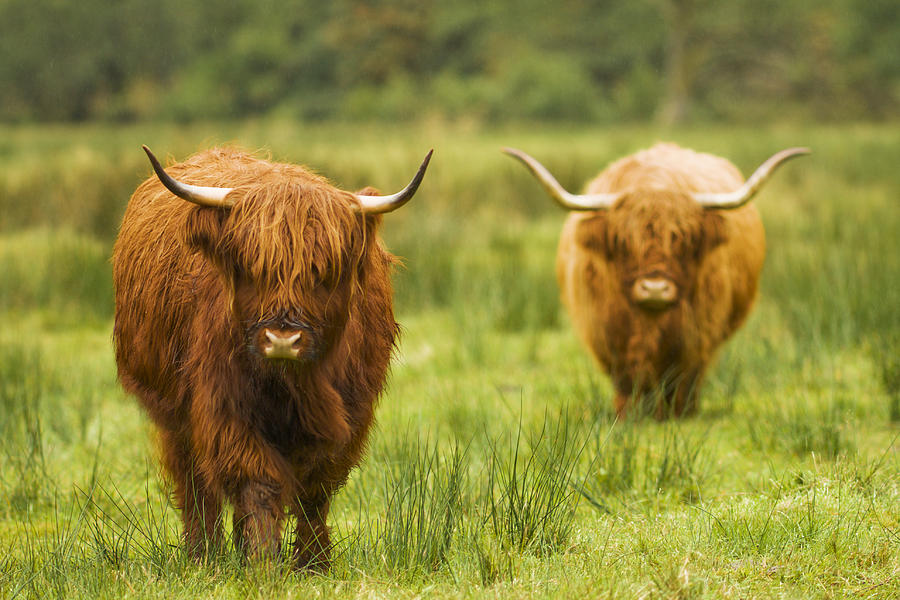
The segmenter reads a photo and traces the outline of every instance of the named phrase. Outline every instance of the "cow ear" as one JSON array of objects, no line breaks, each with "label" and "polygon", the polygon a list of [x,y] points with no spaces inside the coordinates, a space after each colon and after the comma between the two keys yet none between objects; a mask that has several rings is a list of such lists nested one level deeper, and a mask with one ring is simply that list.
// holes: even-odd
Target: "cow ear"
[{"label": "cow ear", "polygon": [[190,211],[185,223],[184,234],[184,242],[190,248],[200,251],[209,258],[215,258],[218,253],[217,249],[220,241],[224,222],[227,216],[227,211],[219,208],[199,207]]},{"label": "cow ear", "polygon": [[702,230],[702,239],[700,244],[698,250],[703,253],[709,252],[726,241],[727,239],[725,220],[717,211],[711,211],[707,210],[705,212]]},{"label": "cow ear", "polygon": [[577,243],[581,246],[587,249],[607,256],[611,254],[611,250],[608,238],[608,220],[605,214],[599,213],[583,219],[578,222],[575,235]]},{"label": "cow ear", "polygon": [[382,195],[378,189],[371,186],[367,186],[357,191],[356,190],[355,195],[372,196],[378,196]]}]

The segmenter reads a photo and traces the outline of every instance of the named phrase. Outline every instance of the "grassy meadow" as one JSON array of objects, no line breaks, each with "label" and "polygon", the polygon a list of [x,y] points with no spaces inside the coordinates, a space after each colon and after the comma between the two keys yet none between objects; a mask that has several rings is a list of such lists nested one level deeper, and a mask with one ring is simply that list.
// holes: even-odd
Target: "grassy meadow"
[{"label": "grassy meadow", "polygon": [[[900,586],[900,125],[713,127],[683,129],[511,126],[499,129],[427,121],[413,127],[314,125],[268,120],[179,126],[0,126],[0,598],[614,597],[625,598],[897,598]],[[116,382],[111,340],[113,306],[109,254],[129,194],[150,171],[140,144],[175,159],[224,141],[270,153],[277,159],[306,163],[349,190],[371,184],[390,192],[406,183],[428,148],[435,147],[433,164],[414,202],[384,219],[383,238],[404,263],[395,274],[396,307],[404,331],[388,388],[381,401],[368,457],[332,505],[334,564],[328,575],[307,576],[276,566],[242,565],[232,550],[204,564],[193,563],[179,549],[179,519],[159,472],[150,422]],[[576,189],[610,161],[661,139],[728,157],[747,174],[777,149],[808,144],[815,154],[784,166],[756,199],[767,229],[768,253],[758,303],[746,325],[724,349],[706,381],[698,417],[678,422],[614,422],[611,385],[578,342],[559,303],[552,263],[563,216],[524,169],[498,151],[504,144],[522,148],[542,160],[569,189]]]}]

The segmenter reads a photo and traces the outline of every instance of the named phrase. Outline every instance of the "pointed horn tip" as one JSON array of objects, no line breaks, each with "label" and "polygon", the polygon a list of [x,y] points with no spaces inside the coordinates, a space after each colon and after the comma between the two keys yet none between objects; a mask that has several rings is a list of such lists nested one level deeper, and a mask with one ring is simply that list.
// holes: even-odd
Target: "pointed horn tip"
[{"label": "pointed horn tip", "polygon": [[162,166],[159,162],[157,158],[149,148],[147,145],[142,145],[141,147],[147,155],[155,171],[159,172],[162,168]]},{"label": "pointed horn tip", "polygon": [[510,147],[501,147],[501,152],[511,157],[524,164],[528,169],[533,171],[535,163],[541,164],[538,161],[524,151]]},{"label": "pointed horn tip", "polygon": [[424,159],[420,168],[421,169],[426,168],[429,164],[435,149],[431,148],[427,153]]},{"label": "pointed horn tip", "polygon": [[785,155],[792,156],[797,156],[813,154],[811,148],[807,147],[793,147],[787,149],[783,151]]},{"label": "pointed horn tip", "polygon": [[428,151],[411,183],[416,190],[421,182],[428,167],[431,159],[434,152],[433,148]]},{"label": "pointed horn tip", "polygon": [[416,174],[413,179],[414,181],[424,175],[424,173],[428,166],[434,152],[433,148],[428,151],[419,167]]},{"label": "pointed horn tip", "polygon": [[390,212],[407,203],[415,194],[424,178],[428,166],[434,152],[433,148],[428,151],[413,178],[405,188],[396,194],[389,196],[370,196],[353,194],[359,203],[359,210],[364,213],[379,214]]}]

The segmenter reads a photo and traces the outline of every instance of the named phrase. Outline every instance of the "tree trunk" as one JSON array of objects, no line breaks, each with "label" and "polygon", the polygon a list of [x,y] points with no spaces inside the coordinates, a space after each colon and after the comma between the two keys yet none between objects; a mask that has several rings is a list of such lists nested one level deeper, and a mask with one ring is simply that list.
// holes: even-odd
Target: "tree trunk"
[{"label": "tree trunk", "polygon": [[663,2],[668,31],[667,51],[665,65],[665,95],[660,105],[657,117],[663,125],[671,125],[685,121],[690,109],[692,70],[687,59],[687,45],[693,24],[694,0],[667,0]]}]

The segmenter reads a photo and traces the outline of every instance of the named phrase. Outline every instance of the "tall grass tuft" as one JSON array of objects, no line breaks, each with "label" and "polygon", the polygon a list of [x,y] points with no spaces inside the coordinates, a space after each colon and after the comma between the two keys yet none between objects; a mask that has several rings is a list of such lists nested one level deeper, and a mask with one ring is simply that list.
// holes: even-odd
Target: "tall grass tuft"
[{"label": "tall grass tuft", "polygon": [[45,455],[45,421],[48,415],[60,414],[54,407],[42,406],[47,402],[49,383],[44,368],[43,357],[39,349],[9,340],[2,340],[0,350],[0,445],[4,458],[3,465],[0,469],[0,484],[3,488],[1,511],[8,515],[25,515],[39,505],[45,505],[51,501],[54,488]]},{"label": "tall grass tuft", "polygon": [[151,491],[150,484],[146,484],[140,497],[136,501],[133,494],[126,494],[113,483],[109,488],[99,485],[85,494],[84,502],[88,514],[87,525],[90,544],[96,560],[113,569],[121,569],[131,562],[136,561],[151,569],[155,575],[164,576],[187,565],[187,556],[183,551],[178,532],[180,526],[175,518],[175,511],[168,494]]},{"label": "tall grass tuft", "polygon": [[487,517],[502,547],[543,555],[561,550],[568,545],[579,497],[573,487],[575,471],[588,441],[571,428],[569,419],[564,416],[552,422],[546,417],[537,433],[527,436],[520,424],[506,449],[496,441],[491,442],[486,482]]},{"label": "tall grass tuft", "polygon": [[465,449],[456,445],[447,450],[441,449],[438,444],[416,437],[406,437],[384,457],[371,457],[371,461],[384,461],[380,479],[375,482],[368,481],[356,501],[358,528],[345,551],[350,564],[366,563],[372,568],[381,568],[394,577],[413,577],[439,570],[447,564],[459,524],[466,518],[471,518],[468,479],[468,462]]},{"label": "tall grass tuft", "polygon": [[65,599],[73,596],[73,574],[79,567],[83,568],[86,562],[81,541],[81,535],[86,519],[85,509],[72,502],[63,505],[58,493],[54,498],[48,526],[39,526],[29,516],[22,520],[21,532],[25,541],[17,557],[8,557],[11,566],[16,572],[11,586],[4,589],[9,598],[24,597]]},{"label": "tall grass tuft", "polygon": [[781,405],[770,411],[766,417],[746,420],[746,425],[749,439],[758,449],[786,451],[799,455],[814,453],[825,458],[834,459],[853,449],[854,444],[847,433],[849,427],[846,420],[848,406],[841,400],[836,398],[820,404],[803,397],[796,397],[785,405]]},{"label": "tall grass tuft", "polygon": [[651,425],[632,422],[616,423],[604,437],[596,437],[592,470],[579,489],[595,508],[603,512],[612,512],[611,502],[628,504],[631,499],[651,499],[671,496],[681,501],[694,502],[701,500],[702,490],[712,471],[712,460],[705,442],[707,435],[687,432],[677,423]]}]

